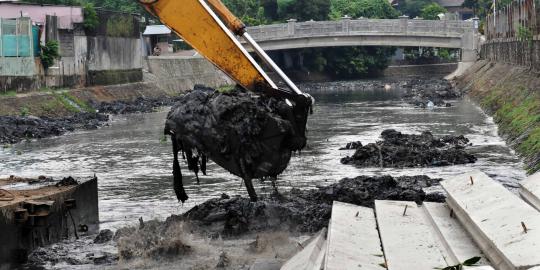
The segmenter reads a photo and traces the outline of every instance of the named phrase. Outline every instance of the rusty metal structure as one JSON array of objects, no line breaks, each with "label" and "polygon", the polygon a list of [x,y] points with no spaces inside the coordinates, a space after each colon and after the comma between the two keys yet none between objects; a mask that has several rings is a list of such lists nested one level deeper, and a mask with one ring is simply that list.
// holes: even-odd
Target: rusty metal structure
[{"label": "rusty metal structure", "polygon": [[539,28],[540,24],[538,21],[539,17],[534,0],[514,0],[513,2],[494,13],[487,15],[485,23],[485,31],[486,39],[489,40],[515,38],[523,39],[523,36],[535,36],[539,34]]}]

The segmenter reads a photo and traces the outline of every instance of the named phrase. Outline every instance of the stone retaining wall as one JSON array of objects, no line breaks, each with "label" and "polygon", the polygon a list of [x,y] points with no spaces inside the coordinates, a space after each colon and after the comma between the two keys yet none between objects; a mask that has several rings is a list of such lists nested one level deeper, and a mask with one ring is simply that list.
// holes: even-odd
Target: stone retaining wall
[{"label": "stone retaining wall", "polygon": [[233,81],[208,61],[201,57],[162,56],[149,56],[146,61],[146,68],[150,74],[144,80],[155,82],[157,86],[166,91],[183,91],[193,89],[195,84],[202,84],[211,87],[216,87],[233,84]]},{"label": "stone retaining wall", "polygon": [[538,70],[540,66],[540,40],[536,39],[536,38],[529,41],[521,41],[514,38],[508,39],[500,39],[487,42],[482,45],[481,54],[481,59],[492,61],[492,62],[503,63],[533,68]]}]

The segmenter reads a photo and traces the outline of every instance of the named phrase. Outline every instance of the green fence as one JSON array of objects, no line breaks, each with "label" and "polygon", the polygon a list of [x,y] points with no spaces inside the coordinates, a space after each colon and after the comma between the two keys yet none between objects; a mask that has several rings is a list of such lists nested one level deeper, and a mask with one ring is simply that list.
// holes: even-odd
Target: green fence
[{"label": "green fence", "polygon": [[31,23],[30,18],[26,18],[11,19],[6,19],[0,18],[0,57],[30,57],[34,56],[34,36]]}]

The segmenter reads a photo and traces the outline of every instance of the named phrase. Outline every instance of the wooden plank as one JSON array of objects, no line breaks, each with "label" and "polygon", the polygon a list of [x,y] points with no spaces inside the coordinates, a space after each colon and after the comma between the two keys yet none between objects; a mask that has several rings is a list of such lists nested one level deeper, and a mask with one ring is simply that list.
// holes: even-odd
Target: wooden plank
[{"label": "wooden plank", "polygon": [[530,176],[525,180],[520,182],[521,189],[520,194],[522,198],[540,212],[540,171]]},{"label": "wooden plank", "polygon": [[480,261],[480,264],[488,264],[482,252],[474,242],[456,218],[451,215],[451,210],[445,203],[436,203],[424,202],[423,207],[432,224],[448,255],[447,262],[453,265],[463,262],[471,258],[480,256],[484,259]]},{"label": "wooden plank", "polygon": [[412,202],[390,201],[375,201],[375,209],[384,252],[389,270],[433,269],[442,268],[448,266],[432,227],[423,209]]},{"label": "wooden plank", "polygon": [[320,258],[320,254],[325,254],[326,250],[326,236],[327,232],[326,228],[325,228],[315,235],[313,240],[308,243],[308,245],[303,248],[303,250],[298,253],[287,261],[281,268],[281,270],[300,270],[304,269],[309,270],[315,269],[320,270],[322,261]]},{"label": "wooden plank", "polygon": [[376,227],[376,223],[373,210],[369,208],[339,202],[335,201],[332,208],[332,215],[329,227],[328,242],[326,255],[324,265],[324,270],[353,270],[357,269],[364,270],[379,270],[383,269],[381,266],[384,262],[379,236]]},{"label": "wooden plank", "polygon": [[473,171],[441,182],[448,195],[447,202],[463,225],[496,269],[528,269],[540,265],[540,213],[501,185],[480,171]]}]

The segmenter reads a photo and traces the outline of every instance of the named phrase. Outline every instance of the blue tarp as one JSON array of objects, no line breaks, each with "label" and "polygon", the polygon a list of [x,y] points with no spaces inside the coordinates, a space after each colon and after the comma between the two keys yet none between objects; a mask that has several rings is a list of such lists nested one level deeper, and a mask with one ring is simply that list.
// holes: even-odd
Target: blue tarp
[{"label": "blue tarp", "polygon": [[39,32],[39,27],[37,26],[33,26],[32,28],[33,40],[34,56],[38,56],[40,55]]}]

